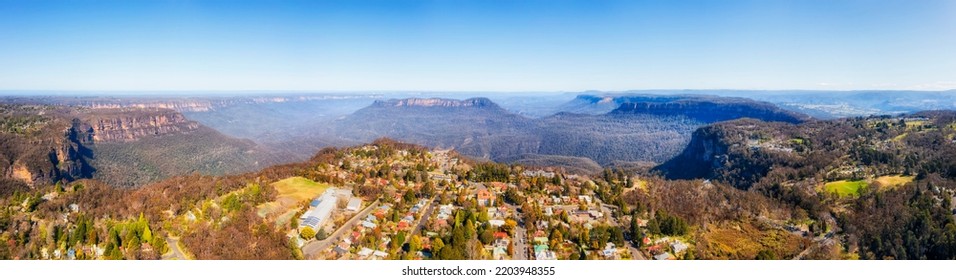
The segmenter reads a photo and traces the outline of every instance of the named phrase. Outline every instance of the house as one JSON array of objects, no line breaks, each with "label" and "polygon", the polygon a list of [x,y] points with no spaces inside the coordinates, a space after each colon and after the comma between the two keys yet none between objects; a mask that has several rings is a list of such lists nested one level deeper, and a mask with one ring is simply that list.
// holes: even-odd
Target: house
[{"label": "house", "polygon": [[688,249],[688,245],[678,240],[675,241],[671,243],[671,247],[674,253],[677,254],[678,254]]},{"label": "house", "polygon": [[504,226],[505,222],[506,221],[498,219],[495,219],[487,221],[493,226],[498,227]]},{"label": "house", "polygon": [[551,206],[547,206],[544,211],[544,215],[549,216],[555,215],[552,207]]},{"label": "house", "polygon": [[494,238],[497,239],[502,239],[507,238],[509,237],[507,233],[505,232],[499,231],[494,233]]},{"label": "house", "polygon": [[477,201],[479,205],[489,206],[490,205],[494,204],[495,200],[495,196],[486,188],[483,187],[478,189],[477,194]]},{"label": "house", "polygon": [[540,177],[553,178],[555,174],[554,172],[549,172],[541,170],[533,170],[535,171],[527,170],[529,171],[525,171],[521,174],[527,177]]},{"label": "house", "polygon": [[670,254],[666,252],[664,252],[662,253],[654,256],[655,261],[656,260],[672,260],[677,259]]},{"label": "house", "polygon": [[371,222],[367,221],[363,221],[361,225],[366,228],[369,229],[374,229],[378,226],[375,223]]},{"label": "house", "polygon": [[490,208],[487,208],[486,212],[488,216],[493,218],[497,216],[499,212],[497,208],[492,207],[488,207]]},{"label": "house", "polygon": [[79,210],[79,205],[74,203],[69,205],[69,208],[71,212],[78,212]]},{"label": "house", "polygon": [[536,252],[535,255],[535,259],[538,260],[557,260],[556,256],[554,252],[549,250],[543,250],[545,251]]},{"label": "house", "polygon": [[360,198],[354,197],[350,199],[346,207],[346,210],[355,212],[359,210],[360,209],[362,204],[362,200]]},{"label": "house", "polygon": [[384,259],[388,257],[388,253],[384,252],[385,251],[375,250],[372,255],[377,258],[382,259]]},{"label": "house", "polygon": [[602,255],[606,257],[606,258],[613,259],[618,257],[616,245],[613,243],[607,243],[605,247],[602,251]]},{"label": "house", "polygon": [[549,250],[549,246],[544,244],[538,244],[533,247],[535,254],[537,254],[540,252]]},{"label": "house", "polygon": [[588,204],[591,204],[592,202],[592,200],[590,196],[584,195],[579,195],[578,198],[579,201],[583,201]]},{"label": "house", "polygon": [[508,189],[508,185],[504,183],[500,182],[491,182],[490,184],[493,190],[499,192],[504,192]]},{"label": "house", "polygon": [[343,242],[339,244],[333,248],[333,253],[334,251],[336,255],[341,256],[347,253],[348,253],[348,251],[349,245]]},{"label": "house", "polygon": [[365,259],[369,258],[374,251],[374,250],[371,249],[366,247],[364,247],[358,252],[358,256],[361,258]]}]

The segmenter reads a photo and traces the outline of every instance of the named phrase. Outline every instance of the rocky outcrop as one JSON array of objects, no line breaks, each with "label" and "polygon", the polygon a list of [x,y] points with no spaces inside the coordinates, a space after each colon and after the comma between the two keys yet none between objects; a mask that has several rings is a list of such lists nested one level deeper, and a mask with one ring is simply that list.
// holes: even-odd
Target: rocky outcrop
[{"label": "rocky outcrop", "polygon": [[89,126],[76,119],[71,121],[59,120],[50,124],[41,134],[34,137],[18,137],[6,139],[5,148],[11,149],[3,155],[4,164],[0,165],[4,170],[5,177],[16,179],[30,185],[49,184],[64,180],[68,181],[85,178],[91,178],[95,170],[90,163],[93,156],[89,146],[93,144],[92,131]]},{"label": "rocky outcrop", "polygon": [[98,112],[87,117],[86,122],[92,131],[92,140],[98,142],[122,142],[135,141],[147,137],[189,132],[199,128],[199,124],[186,118],[181,114],[175,111],[159,109],[141,109],[134,111],[126,110],[104,111]]}]

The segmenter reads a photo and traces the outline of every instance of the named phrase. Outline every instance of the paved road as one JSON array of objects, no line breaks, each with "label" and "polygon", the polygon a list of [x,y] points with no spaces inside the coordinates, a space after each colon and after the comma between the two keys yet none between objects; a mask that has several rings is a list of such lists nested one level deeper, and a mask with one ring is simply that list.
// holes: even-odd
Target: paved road
[{"label": "paved road", "polygon": [[427,221],[429,220],[435,209],[436,202],[434,196],[431,201],[426,205],[426,209],[420,213],[422,213],[416,226],[412,230],[410,235],[406,238],[405,243],[408,243],[413,235],[418,234],[424,226]]},{"label": "paved road", "polygon": [[628,249],[631,253],[632,257],[632,260],[647,260],[647,259],[644,255],[639,249],[634,247],[631,242],[625,242],[627,245]]},{"label": "paved road", "polygon": [[170,250],[162,256],[162,259],[167,260],[188,260],[187,256],[182,252],[179,242],[179,238],[174,238],[167,236],[165,239]]},{"label": "paved road", "polygon": [[512,238],[512,242],[514,242],[514,256],[512,256],[512,259],[517,260],[526,260],[530,259],[530,253],[528,249],[527,242],[527,231],[524,226],[524,222],[518,211],[516,206],[511,204],[505,203],[505,206],[509,208],[511,212],[515,214],[515,219],[517,222],[517,226],[515,230],[514,238]]},{"label": "paved road", "polygon": [[530,254],[527,245],[527,232],[523,224],[519,222],[518,226],[515,230],[515,236],[512,240],[514,241],[514,253],[513,260],[528,260]]},{"label": "paved road", "polygon": [[792,260],[800,260],[808,254],[814,247],[826,245],[832,245],[834,241],[832,238],[834,236],[832,232],[828,232],[822,236],[816,237],[814,238],[812,243],[803,251],[793,258]]},{"label": "paved road", "polygon": [[318,240],[311,240],[302,247],[302,251],[306,259],[314,259],[319,253],[324,251],[341,240],[341,235],[350,230],[367,215],[378,206],[379,201],[377,200],[354,216],[325,239],[320,241]]}]

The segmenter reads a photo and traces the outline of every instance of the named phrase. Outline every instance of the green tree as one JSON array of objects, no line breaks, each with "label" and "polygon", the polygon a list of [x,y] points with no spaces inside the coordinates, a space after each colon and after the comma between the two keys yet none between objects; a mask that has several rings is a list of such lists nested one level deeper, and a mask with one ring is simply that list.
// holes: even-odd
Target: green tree
[{"label": "green tree", "polygon": [[328,233],[326,232],[324,228],[320,228],[315,234],[314,238],[318,240],[323,240],[327,238],[328,237]]},{"label": "green tree", "polygon": [[142,235],[142,239],[143,241],[148,243],[152,241],[153,239],[153,237],[150,229],[148,225],[144,228]]},{"label": "green tree", "polygon": [[485,228],[479,235],[479,239],[481,243],[487,245],[491,244],[494,240],[494,236],[493,232],[491,228]]},{"label": "green tree", "polygon": [[316,236],[316,232],[310,227],[304,227],[304,228],[300,230],[300,236],[304,239],[308,240],[312,239]]},{"label": "green tree", "polygon": [[756,260],[774,260],[778,259],[775,253],[775,252],[765,249],[760,251],[759,251],[756,256]]},{"label": "green tree", "polygon": [[413,253],[418,251],[421,250],[422,246],[422,241],[420,236],[416,234],[411,237],[409,241],[409,252]]},{"label": "green tree", "polygon": [[164,238],[160,238],[156,237],[158,238],[153,238],[151,243],[150,244],[153,248],[154,250],[160,254],[164,254],[168,252],[169,250],[168,245],[165,240]]},{"label": "green tree", "polygon": [[434,237],[436,238],[432,238],[431,245],[431,250],[433,254],[434,255],[435,255],[445,246],[443,240],[440,238]]}]

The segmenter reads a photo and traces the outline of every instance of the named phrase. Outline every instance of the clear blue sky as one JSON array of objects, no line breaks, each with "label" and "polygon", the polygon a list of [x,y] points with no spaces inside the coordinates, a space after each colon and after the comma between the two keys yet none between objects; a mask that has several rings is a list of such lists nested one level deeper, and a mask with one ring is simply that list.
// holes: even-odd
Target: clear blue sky
[{"label": "clear blue sky", "polygon": [[423,90],[550,91],[654,89],[943,89],[956,88],[956,1],[840,1],[732,1],[395,1],[26,1],[0,1],[0,90]]}]

